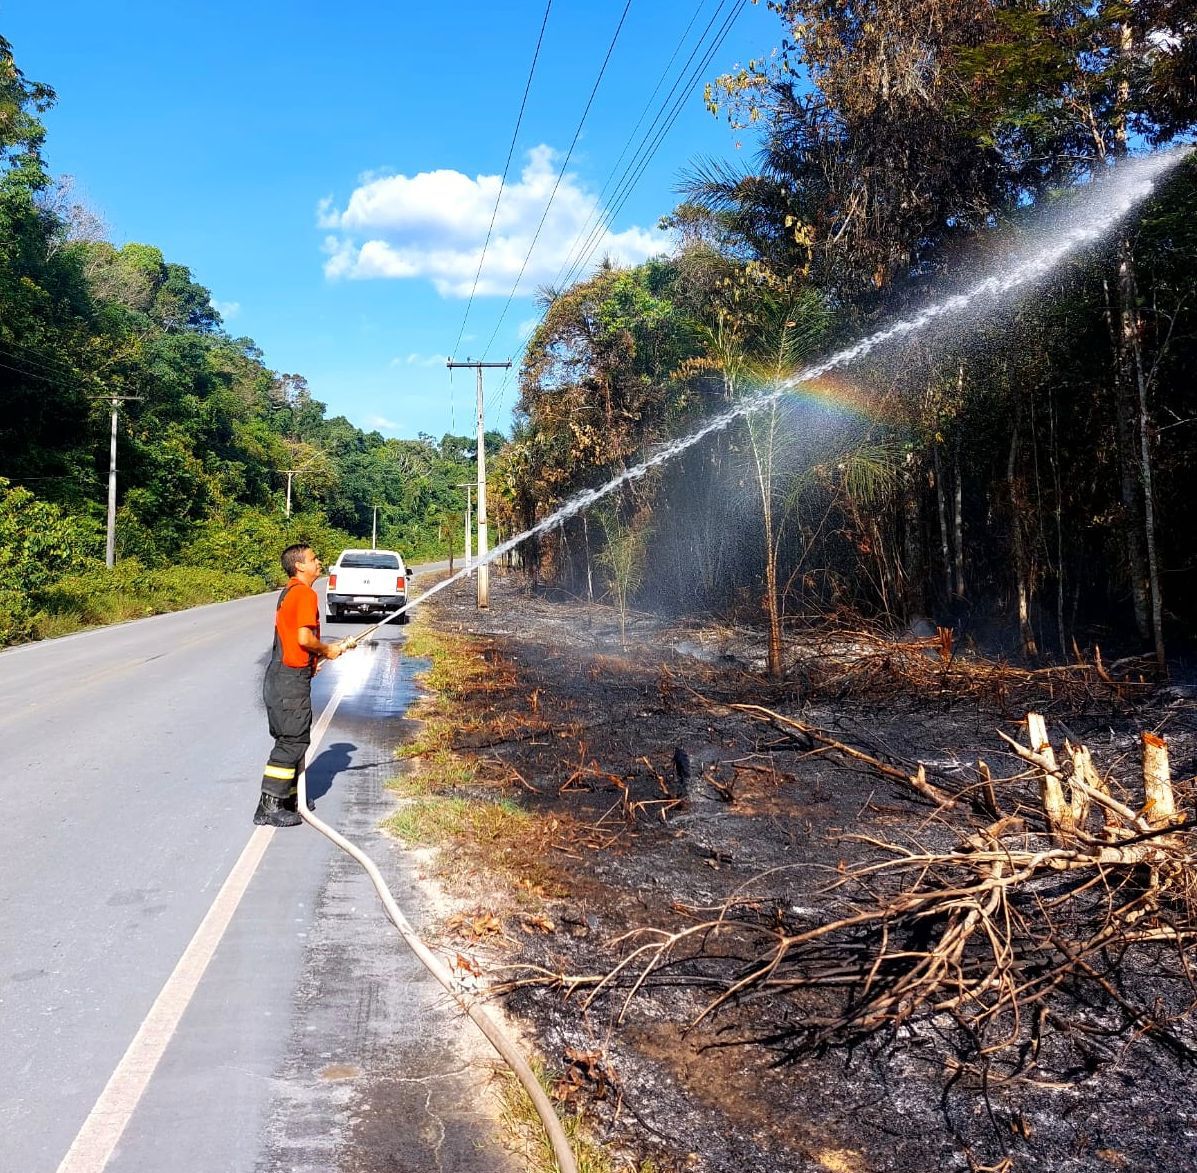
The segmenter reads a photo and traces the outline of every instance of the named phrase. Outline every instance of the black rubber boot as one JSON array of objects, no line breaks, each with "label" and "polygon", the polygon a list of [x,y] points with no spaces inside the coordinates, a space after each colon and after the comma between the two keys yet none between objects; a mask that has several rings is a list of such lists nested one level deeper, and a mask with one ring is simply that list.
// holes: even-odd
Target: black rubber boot
[{"label": "black rubber boot", "polygon": [[303,821],[295,809],[288,810],[284,805],[286,800],[262,791],[258,806],[253,817],[254,824],[276,827],[289,827],[298,825]]},{"label": "black rubber boot", "polygon": [[[284,810],[295,812],[298,810],[298,797],[297,793],[293,793],[280,801]],[[315,802],[309,799],[306,804],[309,811],[315,811]]]}]

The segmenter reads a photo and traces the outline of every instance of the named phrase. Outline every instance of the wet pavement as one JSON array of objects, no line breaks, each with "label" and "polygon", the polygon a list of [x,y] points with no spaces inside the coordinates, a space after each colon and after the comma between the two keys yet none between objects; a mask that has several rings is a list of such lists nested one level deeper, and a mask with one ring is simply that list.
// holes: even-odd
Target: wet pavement
[{"label": "wet pavement", "polygon": [[[495,1059],[488,1045],[392,930],[366,873],[347,854],[334,854],[314,915],[296,998],[296,1014],[268,1113],[267,1148],[255,1167],[260,1172],[321,1173],[332,1168],[352,1173],[449,1171],[498,1173],[513,1167],[493,1136],[485,1105]],[[367,683],[342,702],[321,754],[309,769],[309,789],[319,802],[326,786],[352,788],[353,801],[343,809],[336,828],[376,860],[399,903],[420,931],[420,896],[414,865],[378,827],[396,806],[384,783],[396,773],[394,749],[408,731],[402,717],[413,695],[412,673],[422,665],[402,657],[395,628],[387,627],[359,653],[374,660]],[[330,624],[333,639],[354,627]]]}]

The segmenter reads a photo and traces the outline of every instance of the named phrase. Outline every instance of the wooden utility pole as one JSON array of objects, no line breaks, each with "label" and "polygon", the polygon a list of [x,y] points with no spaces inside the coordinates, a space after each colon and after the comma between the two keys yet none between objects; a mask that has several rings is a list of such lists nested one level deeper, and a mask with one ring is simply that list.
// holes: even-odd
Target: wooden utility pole
[{"label": "wooden utility pole", "polygon": [[110,464],[108,488],[106,542],[106,567],[113,570],[115,562],[116,478],[117,433],[119,405],[123,401],[138,401],[142,397],[113,395],[109,397],[111,401]]},{"label": "wooden utility pole", "polygon": [[511,361],[489,363],[469,360],[458,362],[449,357],[446,364],[449,369],[464,367],[475,368],[477,377],[477,524],[478,528],[476,598],[478,609],[489,608],[489,586],[486,559],[488,548],[486,496],[484,396],[483,389],[483,368],[510,368]]},{"label": "wooden utility pole", "polygon": [[454,487],[466,489],[467,495],[467,500],[464,530],[464,565],[469,566],[472,559],[472,539],[471,535],[472,519],[472,492],[475,487],[474,482],[463,482]]}]

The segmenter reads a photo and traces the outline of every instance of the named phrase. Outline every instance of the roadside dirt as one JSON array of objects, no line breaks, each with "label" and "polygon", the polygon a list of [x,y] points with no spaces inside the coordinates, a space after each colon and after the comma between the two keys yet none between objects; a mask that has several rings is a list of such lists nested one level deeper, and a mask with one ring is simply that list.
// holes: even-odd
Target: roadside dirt
[{"label": "roadside dirt", "polygon": [[[1197,705],[1186,690],[1111,692],[1065,679],[972,670],[953,678],[932,642],[886,645],[870,638],[791,633],[787,681],[773,686],[762,680],[763,645],[755,631],[631,617],[624,641],[611,608],[530,592],[522,576],[492,574],[490,612],[476,611],[471,582],[456,584],[422,607],[421,623],[463,638],[490,667],[486,685],[456,699],[455,753],[477,764],[476,781],[452,793],[482,800],[504,796],[535,817],[524,838],[483,848],[465,842],[443,850],[440,876],[459,910],[433,929],[491,984],[550,975],[605,975],[647,937],[625,938],[634,929],[677,931],[713,914],[733,897],[789,924],[829,915],[825,883],[867,853],[854,834],[929,848],[950,846],[954,838],[932,804],[876,770],[800,743],[727,704],[753,704],[796,717],[885,762],[950,783],[984,757],[999,780],[1022,769],[995,730],[1015,735],[1028,708],[1046,713],[1050,727],[1090,746],[1102,770],[1138,772],[1138,732],[1150,728],[1168,735],[1174,779],[1191,780],[1197,765]],[[727,1173],[801,1171],[1191,1169],[1197,1162],[1197,1116],[1188,1061],[1093,1006],[1088,1041],[1043,1051],[1029,1076],[988,1086],[958,1066],[960,1040],[950,1022],[923,1015],[883,1035],[810,1046],[801,1028],[828,995],[777,991],[726,1004],[693,1025],[722,987],[704,983],[702,967],[664,964],[633,994],[630,976],[588,1003],[592,988],[551,983],[516,985],[502,999],[560,1074],[558,1097],[585,1111],[592,1129],[622,1162],[651,1157],[657,1170]],[[1156,973],[1131,958],[1125,981],[1150,989]],[[746,972],[761,958],[716,956],[712,963]],[[1184,1044],[1197,1046],[1187,1009],[1173,1024]],[[1177,798],[1192,812],[1192,782],[1179,781]]]}]

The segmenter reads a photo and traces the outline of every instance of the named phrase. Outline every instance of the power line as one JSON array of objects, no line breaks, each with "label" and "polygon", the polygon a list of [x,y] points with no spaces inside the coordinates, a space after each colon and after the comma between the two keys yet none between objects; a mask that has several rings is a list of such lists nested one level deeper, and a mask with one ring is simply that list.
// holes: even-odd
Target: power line
[{"label": "power line", "polygon": [[506,370],[498,391],[498,405],[492,409],[492,423],[497,427],[504,406],[506,389],[510,381],[512,370],[518,370],[522,362],[522,356],[527,348],[527,340],[514,352],[511,362],[511,366]]},{"label": "power line", "polygon": [[[656,97],[668,75],[669,71],[685,43],[690,31],[694,28],[694,24],[703,8],[703,4],[700,0],[686,26],[674,47],[673,53],[669,55],[669,59],[657,79],[656,83],[642,109],[639,116],[627,137],[627,142],[609,172],[595,203],[595,212],[591,213],[569,250],[566,254],[566,259],[553,283],[555,287],[559,284],[561,276],[566,270],[566,266],[570,261],[573,251],[578,248],[578,242],[583,240],[583,236],[588,244],[591,238],[587,235],[590,231],[596,216],[601,222],[602,216],[602,200],[615,177],[615,172],[624,159],[637,131],[644,122],[644,118],[652,107],[652,100]],[[662,106],[671,99],[678,88],[678,82],[688,66],[694,59],[694,55],[703,41],[718,17],[719,12],[728,0],[720,0],[716,10],[699,37],[680,72],[664,101]],[[498,417],[502,413],[506,400],[506,390],[511,377],[511,370],[504,372],[503,381],[499,386],[499,392],[494,410],[494,420],[498,421]],[[516,356],[514,369],[519,365],[519,356],[528,350],[528,341],[525,339]],[[644,138],[651,133],[661,115],[659,110]],[[638,156],[639,150],[637,156],[633,156],[633,162],[629,164],[620,178],[625,177]],[[615,187],[617,193],[619,188]]]},{"label": "power line", "polygon": [[611,57],[633,0],[626,0],[624,8],[593,86],[561,168],[520,270],[490,338],[484,348],[483,358],[493,343],[518,288],[564,175],[590,109]]},{"label": "power line", "polygon": [[[593,221],[602,219],[603,198],[606,194],[617,171],[642,124],[697,19],[703,5],[699,4],[696,8],[659,77],[624,145],[597,197],[595,209],[591,214],[566,256],[566,260],[554,281],[554,287],[559,287],[561,276],[569,270],[569,264],[574,252],[583,236],[589,234],[594,226]],[[713,17],[699,38],[698,45],[705,38],[715,18]],[[676,80],[664,102],[670,101],[677,86]],[[691,56],[682,68],[683,73],[693,59],[693,50]]]},{"label": "power line", "polygon": [[26,354],[35,353],[30,349],[8,340],[2,340],[0,344],[0,354],[34,368],[73,377],[76,373],[58,360],[47,362],[44,357],[34,358],[26,357]]},{"label": "power line", "polygon": [[[566,271],[565,287],[573,283],[595,251],[604,233],[621,210],[679,116],[697,78],[705,71],[730,32],[741,10],[736,0],[721,0],[690,53],[616,186],[612,204],[586,236],[589,220],[566,256],[577,255]],[[629,138],[634,137],[636,129],[643,123],[645,115],[697,17],[696,13],[674,51]],[[685,75],[710,33],[729,4],[731,8],[696,66]],[[496,411],[501,412],[509,379],[505,377],[499,389]],[[625,147],[601,192],[608,190],[616,168],[626,153]],[[555,285],[562,288],[560,273]]]},{"label": "power line", "polygon": [[[0,362],[0,367],[29,378],[40,380],[55,386],[61,386],[62,381],[62,377],[56,378],[26,370]],[[15,361],[24,361],[18,359]]]},{"label": "power line", "polygon": [[[741,7],[733,0],[731,9],[700,61],[690,74],[659,129],[657,127],[667,104],[674,95],[681,80],[680,76],[645,135],[641,145],[618,185],[612,203],[583,245],[577,257],[567,271],[563,284],[566,288],[578,278],[601,241],[602,235],[622,209],[647,167],[678,118],[694,82],[706,69],[726,38],[740,13]],[[683,73],[701,47],[703,40],[729,0],[721,0],[720,7],[715,12],[683,68]],[[655,137],[649,142],[655,130]]]},{"label": "power line", "polygon": [[536,66],[543,41],[544,34],[553,0],[548,0],[530,68],[502,175],[491,218],[480,256],[477,270],[457,338],[452,353],[459,351],[469,314],[479,281],[487,249],[493,232],[498,210],[505,187],[508,173],[515,148]]},{"label": "power line", "polygon": [[[563,278],[563,284],[566,288],[576,280],[636,186],[677,119],[698,78],[704,73],[712,58],[726,37],[740,10],[735,0],[721,0],[638,146],[636,152],[621,176],[610,204],[601,214],[597,223],[581,246]],[[697,65],[685,76],[711,29],[729,3],[732,9]]]}]

